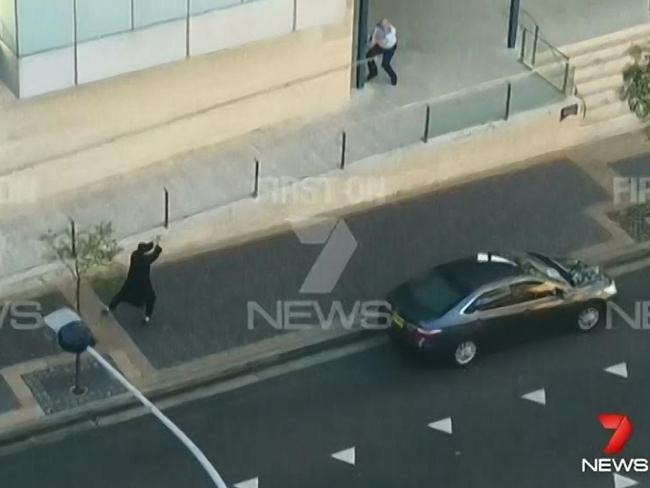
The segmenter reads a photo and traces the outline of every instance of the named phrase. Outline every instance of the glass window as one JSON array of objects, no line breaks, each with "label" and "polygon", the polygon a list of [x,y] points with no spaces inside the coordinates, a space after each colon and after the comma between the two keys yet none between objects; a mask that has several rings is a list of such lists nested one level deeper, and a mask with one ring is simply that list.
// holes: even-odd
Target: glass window
[{"label": "glass window", "polygon": [[186,18],[187,12],[187,0],[134,0],[134,26],[137,28],[173,20]]},{"label": "glass window", "polygon": [[18,8],[19,54],[22,56],[73,45],[74,40],[74,27],[73,23],[74,13],[73,0],[19,0]]},{"label": "glass window", "polygon": [[502,287],[487,292],[478,297],[470,307],[470,311],[477,310],[484,311],[511,305],[514,303],[510,287]]},{"label": "glass window", "polygon": [[244,3],[242,0],[191,0],[191,14],[198,14],[207,12],[213,10],[225,8]]},{"label": "glass window", "polygon": [[516,304],[517,303],[522,303],[536,300],[555,295],[555,287],[547,283],[533,282],[527,282],[521,283],[512,286],[512,293]]},{"label": "glass window", "polygon": [[109,35],[127,31],[131,29],[131,0],[77,0],[77,29],[78,41],[81,42]]},{"label": "glass window", "polygon": [[12,52],[16,53],[15,24],[15,8],[14,0],[0,0],[0,39]]}]

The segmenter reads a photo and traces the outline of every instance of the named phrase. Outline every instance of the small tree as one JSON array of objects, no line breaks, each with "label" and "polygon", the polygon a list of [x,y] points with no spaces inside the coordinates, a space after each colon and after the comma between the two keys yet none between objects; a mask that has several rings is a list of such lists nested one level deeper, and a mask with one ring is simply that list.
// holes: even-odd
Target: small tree
[{"label": "small tree", "polygon": [[110,221],[100,223],[87,230],[77,231],[73,220],[69,228],[58,232],[50,230],[39,239],[48,245],[47,258],[58,260],[64,263],[75,280],[75,294],[77,311],[80,312],[80,294],[82,277],[94,271],[108,266],[121,250],[114,236],[114,229]]},{"label": "small tree", "polygon": [[627,67],[623,73],[624,83],[621,93],[621,98],[627,102],[630,109],[633,112],[645,123],[647,127],[650,126],[650,44],[634,45],[629,52],[630,56],[634,59],[634,63]]}]

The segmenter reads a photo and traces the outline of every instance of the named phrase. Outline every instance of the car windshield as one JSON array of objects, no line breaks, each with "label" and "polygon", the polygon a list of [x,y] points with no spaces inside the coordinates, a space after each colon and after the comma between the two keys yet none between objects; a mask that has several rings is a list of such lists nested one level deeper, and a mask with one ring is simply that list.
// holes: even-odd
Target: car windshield
[{"label": "car windshield", "polygon": [[411,283],[409,287],[413,297],[417,304],[427,309],[432,315],[441,316],[462,300],[465,295],[458,289],[438,270],[435,270],[425,276]]},{"label": "car windshield", "polygon": [[548,279],[566,284],[571,284],[571,278],[562,267],[558,266],[555,262],[541,255],[535,254],[531,254],[520,260],[519,263],[523,270],[530,275],[544,279]]}]

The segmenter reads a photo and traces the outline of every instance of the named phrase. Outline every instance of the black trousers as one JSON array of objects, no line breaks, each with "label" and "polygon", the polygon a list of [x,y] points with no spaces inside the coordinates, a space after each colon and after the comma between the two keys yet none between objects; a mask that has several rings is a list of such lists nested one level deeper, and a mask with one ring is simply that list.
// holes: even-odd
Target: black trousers
[{"label": "black trousers", "polygon": [[[153,313],[156,300],[156,296],[155,292],[153,292],[147,296],[144,301],[145,305],[145,317],[151,317]],[[122,301],[126,301],[122,291],[120,291],[114,296],[110,302],[108,307],[111,311],[115,309]]]},{"label": "black trousers", "polygon": [[378,72],[374,57],[382,54],[382,61],[381,66],[389,76],[392,84],[397,84],[397,75],[390,64],[397,49],[397,45],[390,49],[384,49],[377,45],[375,45],[367,52],[366,56],[368,60],[369,79],[377,76]]}]

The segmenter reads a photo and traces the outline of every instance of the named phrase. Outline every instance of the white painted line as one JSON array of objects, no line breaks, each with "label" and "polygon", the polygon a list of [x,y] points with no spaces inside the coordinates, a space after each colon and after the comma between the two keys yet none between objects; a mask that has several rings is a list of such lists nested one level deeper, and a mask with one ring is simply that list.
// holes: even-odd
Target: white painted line
[{"label": "white painted line", "polygon": [[226,484],[215,468],[205,455],[188,436],[150,401],[115,368],[96,350],[92,347],[88,346],[86,350],[103,367],[138,400],[166,427],[167,427],[190,452],[196,459],[213,481],[215,486],[219,488],[227,488]]},{"label": "white painted line", "polygon": [[258,488],[259,486],[259,479],[257,476],[256,478],[245,481],[239,483],[234,485],[235,488]]},{"label": "white painted line", "polygon": [[341,461],[354,466],[356,462],[356,449],[357,448],[353,447],[348,449],[335,453],[331,455],[334,459]]},{"label": "white painted line", "polygon": [[628,378],[628,373],[627,364],[624,362],[605,368],[604,371],[623,378]]},{"label": "white painted line", "polygon": [[546,396],[545,389],[541,389],[525,394],[520,398],[531,401],[542,405],[546,405]]},{"label": "white painted line", "polygon": [[630,478],[625,477],[621,475],[614,473],[613,476],[614,488],[626,488],[638,485],[638,482]]},{"label": "white painted line", "polygon": [[451,417],[436,421],[429,424],[428,425],[429,428],[443,432],[447,434],[452,434],[453,430],[452,419]]}]

